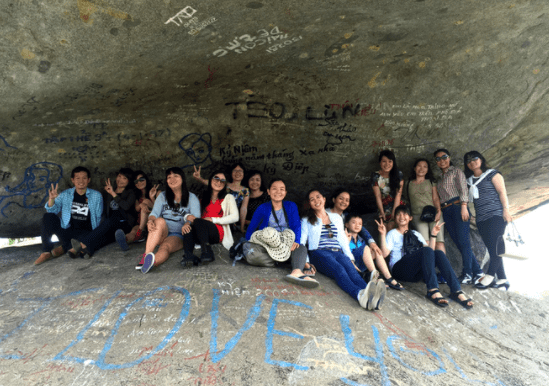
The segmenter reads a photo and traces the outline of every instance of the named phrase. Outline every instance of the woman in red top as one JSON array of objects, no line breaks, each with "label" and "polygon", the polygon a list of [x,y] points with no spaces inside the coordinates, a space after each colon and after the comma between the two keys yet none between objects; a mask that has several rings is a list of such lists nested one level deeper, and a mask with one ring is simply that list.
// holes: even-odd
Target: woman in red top
[{"label": "woman in red top", "polygon": [[[190,229],[186,226],[183,227],[183,233],[191,233],[193,237],[184,239],[184,257],[181,263],[184,267],[190,267],[193,265],[206,264],[215,260],[211,245],[221,243],[228,250],[232,246],[234,241],[229,226],[239,220],[239,214],[235,199],[231,194],[227,194],[226,185],[227,181],[224,172],[216,171],[211,176],[208,181],[209,182],[207,190],[201,196],[201,218],[197,218],[190,214],[187,218]],[[200,258],[196,257],[193,253],[195,243],[201,245],[202,254]]]}]

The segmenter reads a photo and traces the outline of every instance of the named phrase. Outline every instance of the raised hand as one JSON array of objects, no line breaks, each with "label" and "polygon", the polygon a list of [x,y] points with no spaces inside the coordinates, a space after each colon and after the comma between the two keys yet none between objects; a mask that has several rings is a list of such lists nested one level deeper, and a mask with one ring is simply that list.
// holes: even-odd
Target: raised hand
[{"label": "raised hand", "polygon": [[156,198],[157,193],[159,193],[158,189],[159,185],[160,184],[157,184],[152,187],[149,193],[150,200],[154,202]]},{"label": "raised hand", "polygon": [[444,222],[439,224],[439,222],[438,220],[433,228],[432,227],[431,233],[434,237],[435,236],[440,232],[442,225],[444,225]]},{"label": "raised hand", "polygon": [[49,196],[49,201],[53,202],[58,196],[58,184],[54,185],[56,186],[54,188],[53,182],[50,186],[50,189],[48,190]]},{"label": "raised hand", "polygon": [[197,180],[201,182],[202,182],[201,173],[201,165],[197,170],[196,165],[194,165],[194,168],[193,177]]},{"label": "raised hand", "polygon": [[374,220],[378,226],[378,230],[381,236],[382,235],[384,237],[386,235],[387,231],[383,221],[380,218],[380,222],[376,221],[378,220]]},{"label": "raised hand", "polygon": [[114,196],[115,194],[110,181],[110,178],[108,178],[106,182],[105,188],[104,188],[106,192]]}]

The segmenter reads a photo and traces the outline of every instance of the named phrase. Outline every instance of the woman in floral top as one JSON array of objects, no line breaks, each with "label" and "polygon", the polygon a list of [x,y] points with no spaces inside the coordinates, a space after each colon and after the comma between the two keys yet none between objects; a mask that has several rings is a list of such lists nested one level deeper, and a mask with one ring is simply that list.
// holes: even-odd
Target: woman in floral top
[{"label": "woman in floral top", "polygon": [[403,184],[403,174],[397,167],[396,158],[393,152],[389,150],[382,150],[379,156],[380,170],[372,174],[371,178],[371,182],[376,201],[379,217],[387,224],[386,227],[389,231],[395,227],[394,216],[394,211],[397,206],[405,204],[401,201]]}]

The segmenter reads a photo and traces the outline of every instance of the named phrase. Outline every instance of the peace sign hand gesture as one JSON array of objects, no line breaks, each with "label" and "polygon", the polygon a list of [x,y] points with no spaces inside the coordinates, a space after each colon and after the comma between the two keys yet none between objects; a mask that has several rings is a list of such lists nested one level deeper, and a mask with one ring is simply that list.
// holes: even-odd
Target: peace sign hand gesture
[{"label": "peace sign hand gesture", "polygon": [[197,170],[196,165],[194,165],[194,171],[193,176],[196,180],[201,181],[202,181],[201,174],[201,165]]},{"label": "peace sign hand gesture", "polygon": [[52,206],[55,200],[58,196],[58,184],[54,185],[56,186],[54,188],[53,182],[50,186],[50,189],[48,190],[49,196],[49,201],[50,207]]},{"label": "peace sign hand gesture", "polygon": [[111,194],[114,198],[115,194],[110,181],[110,178],[108,178],[106,182],[105,191],[110,194]]},{"label": "peace sign hand gesture", "polygon": [[157,184],[152,187],[149,193],[150,200],[154,202],[156,198],[157,193],[161,193],[158,190],[159,184]]},{"label": "peace sign hand gesture", "polygon": [[387,232],[386,228],[384,224],[383,220],[379,220],[381,221],[379,222],[376,220],[374,220],[378,226],[378,230],[381,236],[384,238]]},{"label": "peace sign hand gesture", "polygon": [[439,221],[437,221],[435,226],[432,228],[431,233],[434,236],[438,235],[439,231],[440,232],[442,225],[444,225],[444,222],[439,224]]}]

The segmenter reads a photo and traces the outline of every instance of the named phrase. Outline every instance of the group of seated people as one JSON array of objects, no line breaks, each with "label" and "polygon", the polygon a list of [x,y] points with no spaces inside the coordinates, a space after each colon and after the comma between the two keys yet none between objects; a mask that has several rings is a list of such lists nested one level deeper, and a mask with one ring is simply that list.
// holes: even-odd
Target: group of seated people
[{"label": "group of seated people", "polygon": [[[472,151],[464,156],[465,172],[453,166],[448,149],[439,149],[433,155],[443,175],[437,184],[427,158],[417,159],[406,185],[392,152],[384,149],[379,156],[380,170],[372,173],[371,183],[378,210],[379,245],[365,228],[361,215],[348,212],[352,195],[342,188],[333,193],[327,209],[326,199],[319,189],[310,189],[300,211],[295,203],[285,200],[287,189],[284,179],[274,178],[266,188],[262,172],[245,170],[242,164],[233,165],[227,174],[224,170],[213,170],[208,179],[202,178],[200,168],[194,170],[193,177],[205,186],[199,197],[188,190],[184,171],[178,167],[167,168],[165,191],[152,184],[145,172],[121,168],[114,183],[107,179],[103,193],[88,188],[92,176],[87,168],[78,165],[71,173],[73,188],[58,192],[58,185],[50,186],[41,229],[43,252],[34,264],[39,264],[66,253],[73,258],[88,258],[103,246],[116,241],[124,252],[133,243],[145,242],[145,250],[135,268],[145,273],[165,262],[172,253],[184,249],[181,265],[185,268],[211,263],[216,259],[211,245],[220,244],[235,258],[243,257],[251,265],[272,266],[291,263],[291,272],[284,278],[291,283],[310,288],[321,286],[315,278],[317,271],[335,280],[340,287],[368,310],[380,310],[388,289],[404,290],[402,283],[424,280],[427,286],[426,298],[439,307],[448,307],[448,302],[439,291],[439,283],[447,283],[450,289],[449,297],[469,310],[474,304],[461,290],[461,284],[473,284],[478,288],[510,288],[503,269],[501,237],[507,223],[511,221],[503,177],[495,170],[489,168],[480,152]],[[471,201],[475,203],[476,224],[490,254],[490,263],[486,275],[481,269],[471,249],[469,234],[470,213],[467,205]],[[458,278],[444,253],[443,223],[462,255],[463,271]],[[60,245],[54,248],[52,235],[59,237]],[[197,247],[201,250],[199,256],[194,254]]]}]

